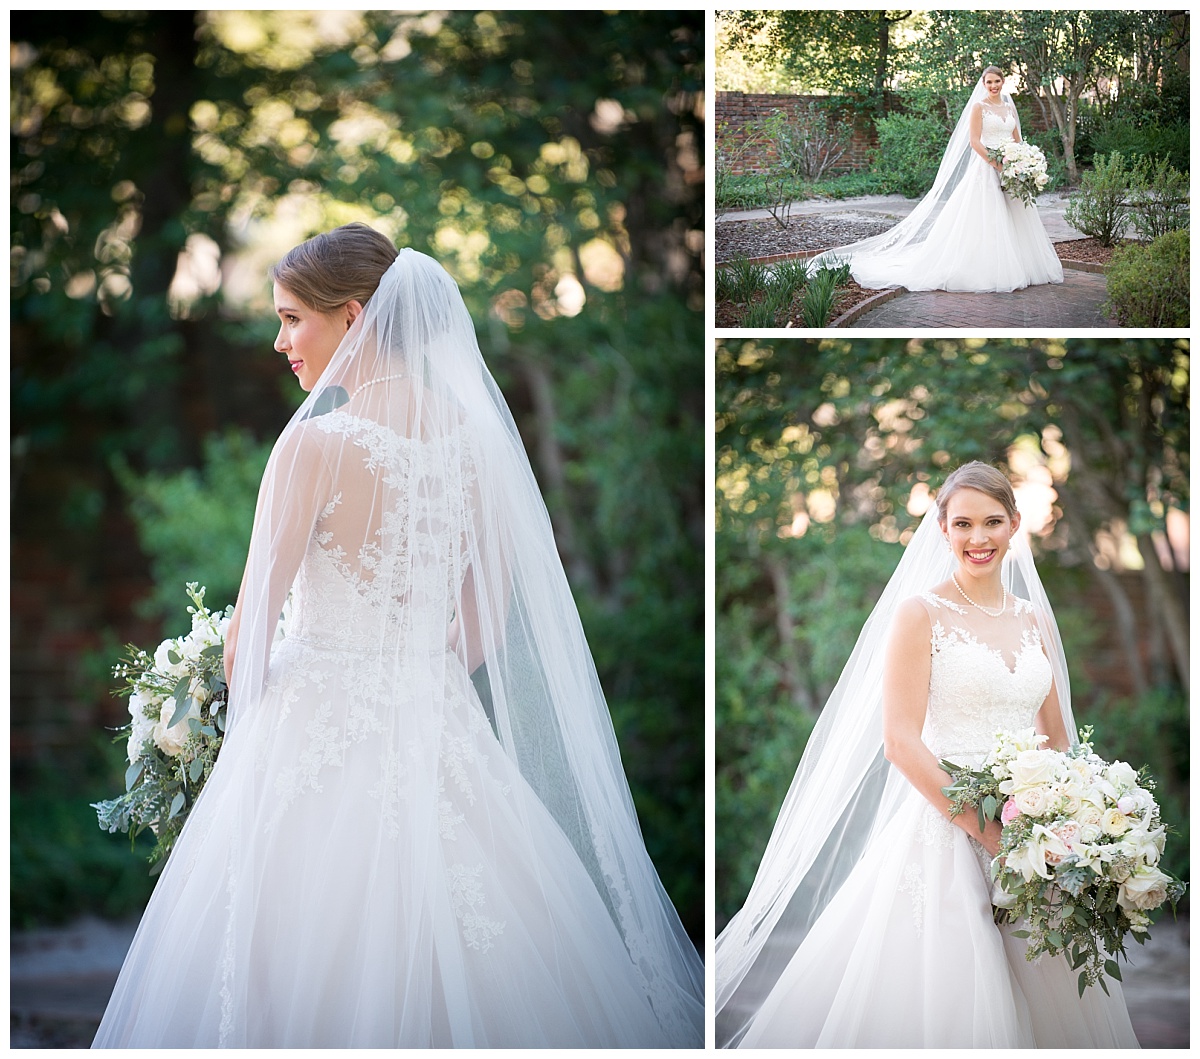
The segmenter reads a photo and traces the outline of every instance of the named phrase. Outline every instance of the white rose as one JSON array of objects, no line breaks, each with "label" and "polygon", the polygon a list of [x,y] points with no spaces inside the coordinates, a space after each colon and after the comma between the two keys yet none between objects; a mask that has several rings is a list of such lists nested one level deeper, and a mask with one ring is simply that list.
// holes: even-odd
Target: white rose
[{"label": "white rose", "polygon": [[189,708],[184,717],[172,727],[167,726],[176,709],[175,698],[168,698],[163,702],[159,720],[153,730],[154,743],[169,756],[176,756],[181,752],[183,745],[190,733],[188,719],[192,717],[199,719],[201,715],[200,710],[201,700],[193,695],[189,697]]},{"label": "white rose", "polygon": [[1102,831],[1099,825],[1099,814],[1097,814],[1097,821],[1083,821],[1080,827],[1080,843],[1090,844],[1095,842],[1102,836]]},{"label": "white rose", "polygon": [[1130,765],[1122,761],[1114,761],[1105,770],[1105,778],[1117,788],[1128,790],[1137,787],[1137,773]]},{"label": "white rose", "polygon": [[177,679],[185,675],[187,670],[182,661],[176,663],[170,662],[169,654],[174,651],[179,658],[179,644],[173,640],[165,640],[157,648],[154,655],[154,668],[160,672],[173,677]]},{"label": "white rose", "polygon": [[1146,911],[1159,907],[1167,900],[1166,886],[1171,879],[1156,868],[1141,868],[1120,885],[1118,896],[1118,903],[1122,908]]},{"label": "white rose", "polygon": [[1014,794],[1013,799],[1022,814],[1033,817],[1041,816],[1046,810],[1048,801],[1045,789],[1041,787],[1028,787]]},{"label": "white rose", "polygon": [[1055,779],[1057,760],[1057,756],[1053,751],[1043,750],[1027,750],[1018,754],[1011,764],[1011,771],[1015,789],[1048,784]]},{"label": "white rose", "polygon": [[1102,816],[1101,825],[1106,834],[1113,836],[1123,835],[1129,828],[1129,822],[1125,815],[1117,808],[1113,808],[1106,811]]}]

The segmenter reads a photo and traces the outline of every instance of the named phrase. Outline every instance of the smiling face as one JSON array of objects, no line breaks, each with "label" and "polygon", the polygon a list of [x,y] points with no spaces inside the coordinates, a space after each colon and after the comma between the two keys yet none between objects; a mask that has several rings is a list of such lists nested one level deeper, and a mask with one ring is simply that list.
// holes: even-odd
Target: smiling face
[{"label": "smiling face", "polygon": [[305,305],[300,299],[276,282],[274,286],[274,304],[281,326],[273,348],[285,354],[304,391],[311,391],[361,308],[357,301],[352,301],[334,313],[322,313]]},{"label": "smiling face", "polygon": [[1010,517],[1000,501],[979,490],[964,487],[956,490],[948,500],[943,530],[959,565],[959,575],[983,580],[993,576],[998,577],[1002,561],[1020,524],[1019,512]]},{"label": "smiling face", "polygon": [[983,80],[985,89],[991,98],[998,98],[1004,83],[1003,77],[995,73],[989,73],[984,76]]}]

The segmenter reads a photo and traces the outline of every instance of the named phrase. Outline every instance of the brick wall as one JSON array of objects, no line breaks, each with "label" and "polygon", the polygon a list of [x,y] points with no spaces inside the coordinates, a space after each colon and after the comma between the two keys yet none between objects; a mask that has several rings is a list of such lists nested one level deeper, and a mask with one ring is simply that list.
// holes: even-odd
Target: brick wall
[{"label": "brick wall", "polygon": [[[746,129],[753,124],[770,117],[779,109],[794,120],[811,103],[827,104],[830,97],[717,92],[715,113],[718,143],[727,143],[736,148],[753,139]],[[857,115],[848,104],[829,111],[831,127],[838,123],[852,125],[851,143],[833,172],[843,172],[865,168],[868,164],[868,153],[876,144],[874,124],[869,117]],[[731,172],[737,175],[768,172],[776,160],[776,154],[769,144],[759,142],[751,144],[731,167]]]},{"label": "brick wall", "polygon": [[[715,113],[718,145],[725,143],[735,150],[754,138],[747,131],[748,127],[771,116],[778,110],[795,119],[811,103],[828,104],[829,96],[760,94],[723,91],[716,93]],[[832,171],[837,173],[866,169],[869,164],[869,152],[878,145],[872,116],[859,114],[847,103],[830,110],[830,123],[849,123],[853,130],[849,147]],[[770,145],[760,142],[753,142],[730,166],[730,172],[736,175],[767,173],[776,161],[776,154]],[[1047,126],[1035,99],[1016,100],[1023,130],[1046,130]],[[899,97],[889,94],[885,98],[885,112],[889,114],[903,109]]]}]

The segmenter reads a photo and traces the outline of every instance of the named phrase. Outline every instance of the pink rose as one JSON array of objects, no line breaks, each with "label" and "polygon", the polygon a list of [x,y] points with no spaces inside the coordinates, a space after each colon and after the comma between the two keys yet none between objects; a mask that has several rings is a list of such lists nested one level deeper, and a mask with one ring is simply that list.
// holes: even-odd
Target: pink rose
[{"label": "pink rose", "polygon": [[1014,799],[1010,798],[1004,804],[1001,815],[1001,820],[1002,824],[1007,824],[1020,815],[1020,811]]}]

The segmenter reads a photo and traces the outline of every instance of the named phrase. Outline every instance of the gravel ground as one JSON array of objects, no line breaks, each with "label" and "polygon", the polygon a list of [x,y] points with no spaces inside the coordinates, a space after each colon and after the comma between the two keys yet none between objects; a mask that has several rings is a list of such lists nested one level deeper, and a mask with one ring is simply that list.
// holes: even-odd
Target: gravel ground
[{"label": "gravel ground", "polygon": [[898,222],[899,217],[883,215],[847,214],[833,217],[823,216],[794,216],[787,229],[781,229],[773,219],[718,222],[716,227],[715,242],[717,263],[725,263],[738,257],[753,258],[807,251],[823,250],[844,245],[887,231]]}]

